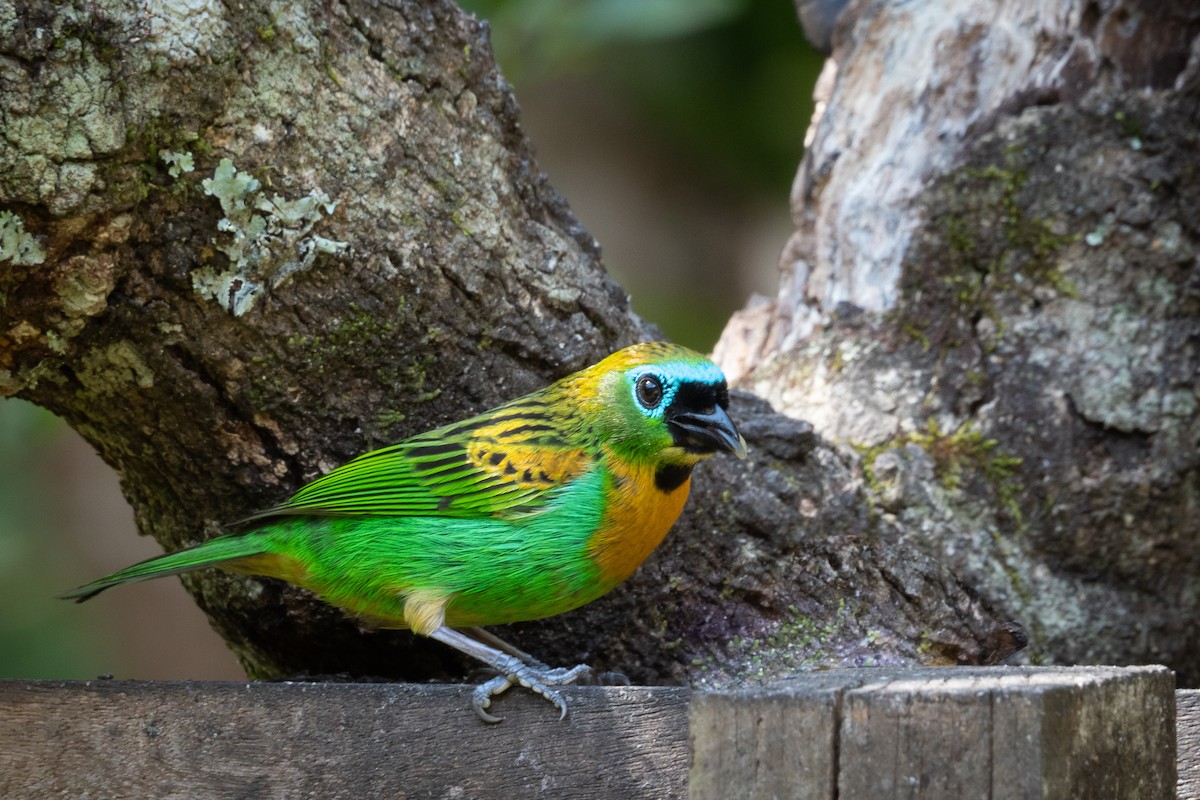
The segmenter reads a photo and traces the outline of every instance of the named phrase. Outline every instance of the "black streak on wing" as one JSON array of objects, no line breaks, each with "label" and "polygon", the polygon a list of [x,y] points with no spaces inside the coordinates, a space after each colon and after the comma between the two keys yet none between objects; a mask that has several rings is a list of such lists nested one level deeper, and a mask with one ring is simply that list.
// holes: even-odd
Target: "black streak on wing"
[{"label": "black streak on wing", "polygon": [[410,455],[415,458],[434,458],[441,456],[461,453],[462,449],[462,444],[454,441],[448,442],[437,442],[413,446],[409,451]]}]

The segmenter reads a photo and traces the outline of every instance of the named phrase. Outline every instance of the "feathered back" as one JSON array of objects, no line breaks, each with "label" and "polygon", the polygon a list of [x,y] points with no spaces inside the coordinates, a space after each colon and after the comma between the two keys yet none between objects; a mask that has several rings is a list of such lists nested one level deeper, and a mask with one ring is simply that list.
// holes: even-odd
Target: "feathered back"
[{"label": "feathered back", "polygon": [[719,381],[724,385],[722,372],[704,357],[680,345],[656,342],[633,345],[557,382],[477,416],[418,435],[356,458],[304,487],[285,503],[249,518],[248,523],[282,515],[345,515],[485,517],[532,513],[544,507],[557,490],[590,468],[601,455],[601,441],[623,451],[632,442],[640,454],[670,447],[670,435],[661,420],[637,406],[632,386],[645,367],[678,379]]}]

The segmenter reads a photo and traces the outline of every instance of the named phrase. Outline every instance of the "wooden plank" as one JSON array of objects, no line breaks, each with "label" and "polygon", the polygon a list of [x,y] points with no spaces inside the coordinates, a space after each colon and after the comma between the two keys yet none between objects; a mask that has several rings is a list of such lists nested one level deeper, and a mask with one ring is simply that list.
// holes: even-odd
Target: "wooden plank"
[{"label": "wooden plank", "polygon": [[[1011,791],[994,793],[995,799],[1031,797],[1058,798],[1174,798],[1176,777],[1175,752],[1174,673],[1163,667],[1106,668],[1092,667],[1063,671],[1053,676],[1041,670],[1030,672],[1023,680],[997,689],[992,702],[997,720],[1009,717],[1006,736],[995,736],[993,746],[997,752],[1015,753],[1023,744],[1027,749],[1020,759],[997,760],[994,777],[997,786],[1008,785]],[[1028,759],[1036,759],[1040,781],[1026,780],[1020,793],[1012,790],[1020,783],[1011,778],[1028,770]],[[1028,730],[1040,723],[1039,739],[1030,747]]]},{"label": "wooden plank", "polygon": [[[1176,784],[1173,678],[1165,668],[942,668],[833,670],[770,688],[691,695],[685,688],[571,687],[566,690],[572,716],[563,723],[545,702],[517,691],[496,702],[505,723],[486,727],[469,710],[470,687],[395,684],[75,682],[0,682],[0,797],[331,798],[608,798],[939,798],[1173,797]],[[1198,800],[1200,714],[1198,692],[1179,692],[1179,798]]]},{"label": "wooden plank", "polygon": [[1178,769],[1177,800],[1200,800],[1200,690],[1190,689],[1176,691],[1177,765]]},{"label": "wooden plank", "polygon": [[873,679],[846,692],[841,721],[838,778],[839,789],[848,797],[879,798],[923,797],[930,800],[991,797],[990,708],[979,696],[980,684],[993,680],[989,675],[963,671],[919,670],[910,674],[889,671],[887,677]]},{"label": "wooden plank", "polygon": [[740,798],[796,798],[800,800],[832,800],[836,799],[837,706],[848,679],[844,670],[811,674],[802,679],[773,686],[737,691],[699,693],[693,696],[689,716],[689,734],[692,754],[687,793],[691,800],[736,800]]},{"label": "wooden plank", "polygon": [[1175,787],[1173,674],[1163,667],[1107,668],[992,668],[873,669],[832,671],[784,685],[719,698],[695,696],[690,714],[693,761],[688,777],[691,800],[770,797],[939,798],[1173,798]]},{"label": "wooden plank", "polygon": [[546,701],[515,690],[493,704],[505,721],[497,725],[481,724],[469,707],[470,687],[441,685],[296,683],[22,682],[0,682],[0,797],[15,799],[55,797],[254,798],[566,798],[593,800],[682,798],[686,792],[688,689],[664,687],[571,687],[563,691],[572,713],[564,722]]},{"label": "wooden plank", "polygon": [[1175,784],[1173,674],[1163,667],[1089,668],[1012,668],[924,670],[868,683],[847,693],[844,710],[839,785],[846,796],[892,798],[1046,798],[1172,798]]}]

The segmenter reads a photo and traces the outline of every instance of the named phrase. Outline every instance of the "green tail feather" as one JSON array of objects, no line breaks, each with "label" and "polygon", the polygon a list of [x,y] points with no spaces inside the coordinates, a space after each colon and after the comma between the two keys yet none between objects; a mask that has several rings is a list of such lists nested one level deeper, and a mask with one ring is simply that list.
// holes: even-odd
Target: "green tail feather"
[{"label": "green tail feather", "polygon": [[58,595],[58,599],[72,599],[80,603],[111,587],[190,571],[216,565],[232,560],[261,554],[266,551],[264,537],[250,534],[224,536],[183,550],[154,557],[122,569],[112,574]]}]

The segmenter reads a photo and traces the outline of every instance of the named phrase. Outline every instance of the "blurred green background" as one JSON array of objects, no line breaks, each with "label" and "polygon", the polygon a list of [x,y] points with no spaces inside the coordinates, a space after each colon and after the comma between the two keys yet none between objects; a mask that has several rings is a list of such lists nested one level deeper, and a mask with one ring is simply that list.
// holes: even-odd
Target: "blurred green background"
[{"label": "blurred green background", "polygon": [[[478,0],[460,5],[490,22],[496,57],[522,108],[522,122],[537,150],[540,165],[602,247],[607,268],[632,296],[635,309],[676,341],[710,350],[731,312],[744,305],[751,293],[774,293],[777,258],[791,230],[787,198],[812,110],[811,91],[823,59],[805,43],[790,0]],[[175,579],[154,581],[104,595],[82,606],[52,599],[55,593],[161,551],[155,541],[135,535],[132,514],[120,494],[116,476],[79,437],[46,412],[15,399],[0,402],[0,678],[92,678],[105,673],[121,678],[241,679],[241,670]]]}]

